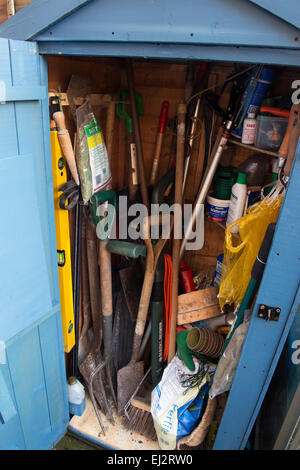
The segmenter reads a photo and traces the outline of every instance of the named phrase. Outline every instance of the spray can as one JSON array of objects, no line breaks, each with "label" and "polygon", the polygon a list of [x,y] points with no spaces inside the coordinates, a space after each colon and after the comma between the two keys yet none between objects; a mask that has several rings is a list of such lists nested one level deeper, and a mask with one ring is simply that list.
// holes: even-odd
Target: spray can
[{"label": "spray can", "polygon": [[236,138],[241,138],[243,129],[243,123],[245,119],[249,112],[254,113],[256,116],[258,112],[266,93],[270,86],[274,78],[275,74],[275,70],[265,67],[257,66],[254,70],[247,87],[242,98],[240,111],[237,117],[237,127],[232,133]]}]

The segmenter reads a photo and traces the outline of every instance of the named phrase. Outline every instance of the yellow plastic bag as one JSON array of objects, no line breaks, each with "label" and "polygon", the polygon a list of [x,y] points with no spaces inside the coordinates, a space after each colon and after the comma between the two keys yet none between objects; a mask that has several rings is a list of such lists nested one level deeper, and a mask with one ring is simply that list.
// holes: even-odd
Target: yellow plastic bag
[{"label": "yellow plastic bag", "polygon": [[[219,294],[219,302],[222,309],[225,304],[240,304],[244,295],[251,277],[251,271],[265,234],[267,228],[270,223],[276,222],[283,199],[284,195],[278,191],[272,191],[268,196],[258,203],[249,207],[246,214],[238,220],[228,226],[225,233],[224,256]],[[238,233],[232,233],[232,227],[235,227],[234,231]]]}]

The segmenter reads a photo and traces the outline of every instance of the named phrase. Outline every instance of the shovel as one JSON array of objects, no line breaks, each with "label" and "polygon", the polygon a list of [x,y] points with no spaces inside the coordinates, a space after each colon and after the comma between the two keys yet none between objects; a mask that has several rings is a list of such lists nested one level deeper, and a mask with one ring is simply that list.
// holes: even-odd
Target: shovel
[{"label": "shovel", "polygon": [[161,217],[157,216],[152,216],[144,218],[142,225],[144,240],[147,248],[146,267],[139,307],[135,328],[131,358],[130,362],[124,367],[118,371],[117,379],[118,389],[118,415],[123,414],[125,406],[144,376],[144,361],[138,361],[139,353],[149,307],[156,267],[159,257],[168,239],[160,237],[153,248],[150,237],[150,221],[157,224],[161,222]]}]

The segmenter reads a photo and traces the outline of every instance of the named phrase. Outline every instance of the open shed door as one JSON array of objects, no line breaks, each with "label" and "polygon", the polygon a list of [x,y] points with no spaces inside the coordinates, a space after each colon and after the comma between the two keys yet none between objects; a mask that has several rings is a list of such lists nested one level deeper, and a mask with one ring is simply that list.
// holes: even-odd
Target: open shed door
[{"label": "open shed door", "polygon": [[69,419],[68,410],[57,270],[49,125],[47,79],[47,71],[44,59],[39,55],[37,43],[0,39],[0,188],[1,210],[0,253],[0,449],[50,449],[65,432]]}]

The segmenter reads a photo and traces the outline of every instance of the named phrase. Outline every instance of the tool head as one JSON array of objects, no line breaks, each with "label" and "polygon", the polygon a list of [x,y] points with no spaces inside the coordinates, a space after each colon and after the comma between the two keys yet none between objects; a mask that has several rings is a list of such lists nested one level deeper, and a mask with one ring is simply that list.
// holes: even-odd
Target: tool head
[{"label": "tool head", "polygon": [[124,413],[124,409],[129,400],[135,392],[142,380],[144,375],[144,362],[140,361],[132,364],[129,364],[118,371],[117,379],[118,391],[118,414],[121,415]]}]

